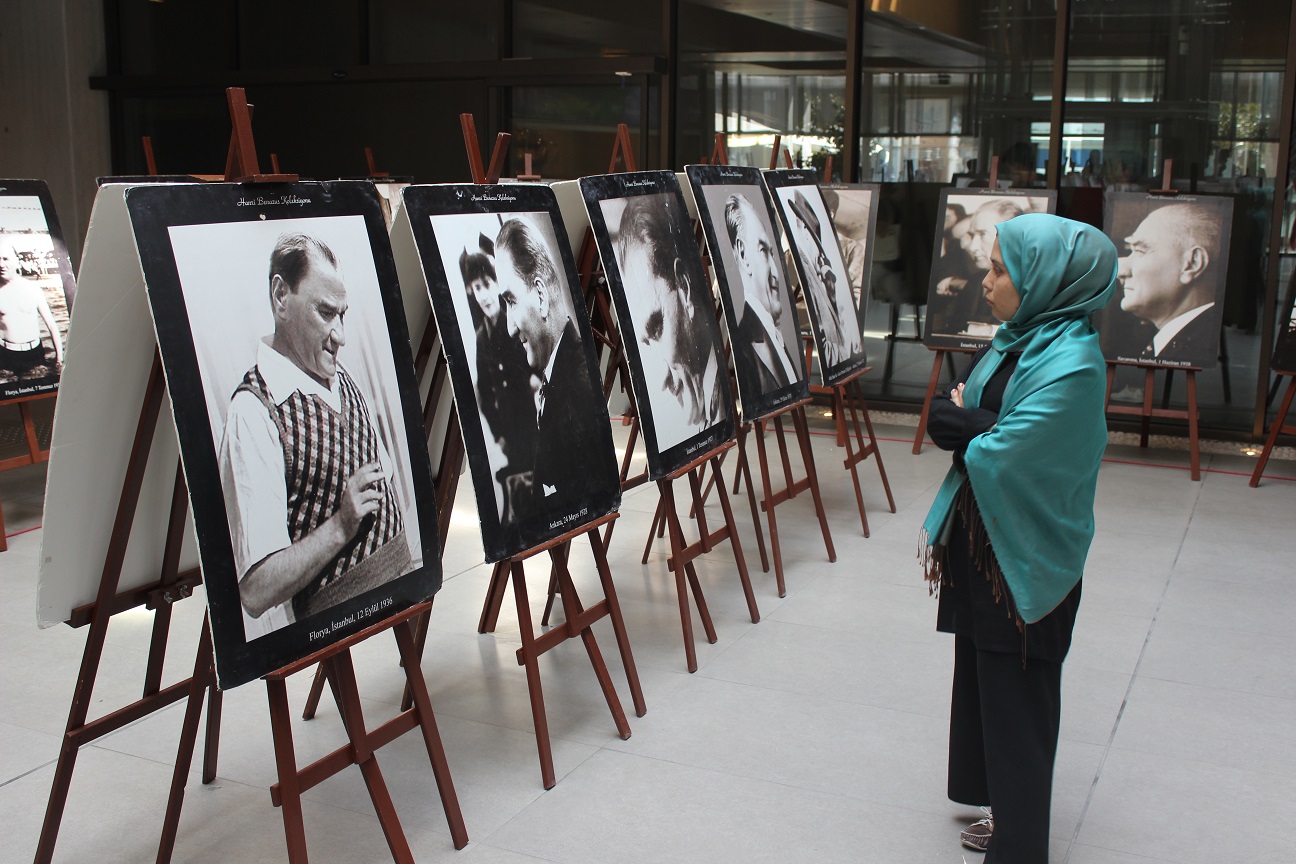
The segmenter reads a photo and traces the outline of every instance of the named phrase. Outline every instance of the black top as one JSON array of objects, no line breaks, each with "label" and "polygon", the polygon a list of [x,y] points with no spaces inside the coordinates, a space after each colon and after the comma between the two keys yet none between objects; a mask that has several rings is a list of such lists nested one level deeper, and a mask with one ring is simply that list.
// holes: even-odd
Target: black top
[{"label": "black top", "polygon": [[[940,590],[937,629],[973,639],[978,650],[1006,653],[1022,653],[1024,658],[1062,662],[1068,651],[1081,592],[1080,582],[1052,612],[1033,624],[1019,625],[1007,586],[1003,585],[1007,596],[995,599],[993,580],[987,570],[974,566],[969,525],[981,522],[974,495],[965,496],[966,488],[956,499],[947,555],[946,582]],[[998,420],[1004,392],[1018,361],[1018,355],[1009,354],[985,386],[977,408],[958,408],[947,393],[933,397],[928,430],[934,443],[953,452],[955,461],[961,463],[966,447],[975,437],[990,430]],[[979,350],[958,383],[962,383],[989,350],[987,346]]]}]

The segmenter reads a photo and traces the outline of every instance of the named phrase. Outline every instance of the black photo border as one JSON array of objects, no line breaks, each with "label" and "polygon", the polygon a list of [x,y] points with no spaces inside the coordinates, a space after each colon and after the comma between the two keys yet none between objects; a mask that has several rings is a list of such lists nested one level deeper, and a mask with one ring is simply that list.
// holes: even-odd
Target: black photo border
[{"label": "black photo border", "polygon": [[[863,335],[857,306],[851,321],[859,332],[861,351],[830,367],[824,361],[826,355],[821,337],[822,329],[818,325],[821,313],[816,304],[812,292],[805,289],[809,276],[804,272],[800,254],[792,254],[799,282],[802,286],[801,294],[811,319],[811,328],[824,386],[834,386],[867,366],[867,357],[863,345]],[[829,213],[826,203],[823,199],[817,172],[811,169],[774,169],[762,171],[762,175],[778,213],[780,226],[790,247],[794,246],[794,236],[788,215],[773,190],[783,188],[799,188],[805,190],[813,190],[812,194],[818,197],[825,214]],[[844,257],[841,253],[834,228],[831,241],[838,246],[838,253],[844,265]]]},{"label": "black photo border", "polygon": [[[616,312],[617,323],[631,376],[647,459],[650,480],[660,480],[734,438],[736,426],[733,403],[726,374],[721,383],[728,395],[729,411],[724,419],[663,451],[659,449],[651,401],[638,345],[637,331],[631,317],[624,283],[611,241],[611,235],[601,208],[602,201],[658,194],[673,196],[680,214],[686,219],[688,211],[676,173],[669,171],[643,171],[580,178],[579,184]],[[679,250],[690,279],[706,280],[700,251],[694,242]],[[720,337],[720,323],[715,319],[717,345]],[[728,367],[719,357],[721,370]]]},{"label": "black photo border", "polygon": [[[238,686],[305,657],[431,597],[439,590],[442,580],[434,488],[411,349],[396,270],[376,191],[367,182],[333,181],[250,187],[239,184],[196,184],[145,186],[126,189],[126,198],[153,317],[188,486],[208,602],[219,685],[223,690]],[[191,326],[168,229],[175,226],[345,216],[363,216],[382,296],[407,439],[423,555],[422,567],[303,621],[295,622],[248,642],[244,636],[239,591],[212,427],[203,393]]]},{"label": "black photo border", "polygon": [[[728,241],[718,234],[717,224],[702,188],[709,186],[739,186],[751,188],[763,200],[771,227],[776,236],[771,239],[777,244],[782,227],[760,175],[760,169],[744,166],[688,165],[684,170],[692,187],[699,217],[710,252],[710,260],[716,277],[725,317],[725,324],[732,344],[737,335],[737,319],[730,280],[739,278],[727,272],[724,255],[720,250],[720,244]],[[794,348],[804,376],[788,386],[765,392],[749,393],[744,390],[744,384],[749,378],[736,373],[742,417],[746,421],[763,419],[789,405],[808,397],[808,376],[804,367],[804,353],[798,343]],[[776,257],[782,280],[781,287],[789,314],[795,315],[795,299],[791,290],[791,282],[781,250]],[[737,368],[737,351],[731,351],[731,361]],[[722,221],[724,214],[717,214]]]},{"label": "black photo border", "polygon": [[[35,197],[39,200],[53,247],[69,315],[72,311],[76,288],[75,275],[51,193],[45,180],[27,179],[0,179],[0,197]],[[58,389],[60,376],[56,376],[53,382],[35,386],[18,382],[11,384],[0,384],[0,404],[27,400],[36,397],[53,395]]]},{"label": "black photo border", "polygon": [[[451,184],[447,185],[412,185],[402,190],[402,204],[408,214],[447,363],[456,404],[472,408],[458,410],[459,424],[476,493],[482,540],[488,564],[528,550],[620,508],[621,487],[609,412],[605,400],[590,408],[599,414],[606,432],[606,464],[609,487],[577,513],[542,513],[530,524],[518,524],[509,529],[502,527],[495,511],[493,485],[483,431],[478,423],[464,421],[478,416],[478,404],[457,313],[449,292],[455,290],[446,270],[430,217],[467,214],[545,213],[550,219],[555,241],[554,249],[569,290],[593,391],[603,394],[588,313],[557,200],[548,186]],[[490,501],[485,500],[484,490],[491,490]]]},{"label": "black photo border", "polygon": [[1117,211],[1146,207],[1146,212],[1140,220],[1129,225],[1131,231],[1151,213],[1164,207],[1183,204],[1202,205],[1214,210],[1220,221],[1220,260],[1212,265],[1218,279],[1213,308],[1204,313],[1214,325],[1210,329],[1212,341],[1200,347],[1200,356],[1180,361],[1139,358],[1138,353],[1121,354],[1120,347],[1140,349],[1148,340],[1122,340],[1124,345],[1111,346],[1111,329],[1136,317],[1120,308],[1123,284],[1106,307],[1091,317],[1099,332],[1105,359],[1109,361],[1135,363],[1166,368],[1196,367],[1204,370],[1213,369],[1218,365],[1220,329],[1224,314],[1225,296],[1228,288],[1232,232],[1236,203],[1232,196],[1218,195],[1191,195],[1159,196],[1144,192],[1107,192],[1104,197],[1103,221],[1104,232],[1117,248],[1119,258],[1125,258],[1128,253],[1124,241],[1127,234],[1123,227],[1118,230],[1118,225],[1127,222],[1127,214]]}]

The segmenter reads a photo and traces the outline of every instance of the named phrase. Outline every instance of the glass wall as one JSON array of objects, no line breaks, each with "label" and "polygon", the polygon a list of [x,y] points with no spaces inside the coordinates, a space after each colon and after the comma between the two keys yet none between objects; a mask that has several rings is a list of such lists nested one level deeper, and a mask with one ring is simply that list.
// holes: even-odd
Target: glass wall
[{"label": "glass wall", "polygon": [[[872,398],[908,402],[922,399],[933,358],[912,335],[921,324],[936,230],[937,194],[945,185],[986,185],[991,157],[999,156],[999,184],[1044,187],[1052,157],[1058,159],[1059,213],[1102,227],[1106,192],[1160,188],[1166,160],[1172,160],[1172,186],[1183,195],[1225,195],[1232,200],[1233,228],[1230,236],[1219,367],[1197,375],[1203,427],[1249,432],[1256,400],[1262,316],[1275,176],[1287,174],[1276,163],[1290,5],[1252,0],[1128,0],[1117,9],[1106,3],[1073,0],[1068,45],[1055,46],[1053,4],[1012,4],[983,0],[948,3],[941,18],[934,3],[870,3],[864,24],[859,177],[884,184],[879,230],[899,232],[896,258],[883,265],[901,272],[882,296],[873,291],[863,309],[868,345],[883,375],[866,378]],[[1061,130],[1052,128],[1055,47],[1065,47],[1068,56]],[[1120,398],[1142,399],[1142,374],[1122,370],[1115,389]],[[1187,401],[1181,374],[1158,399],[1179,408]],[[1055,157],[1049,150],[1055,136],[1061,145]]]},{"label": "glass wall", "polygon": [[[1242,434],[1252,429],[1256,404],[1266,396],[1263,323],[1282,315],[1294,249],[1281,246],[1281,290],[1268,287],[1275,178],[1288,179],[1279,157],[1290,4],[1259,0],[1061,0],[1071,17],[1061,44],[1054,0],[681,0],[633,5],[594,0],[493,0],[460,6],[405,0],[322,0],[320,14],[303,17],[285,0],[169,3],[105,0],[116,170],[142,172],[141,135],[152,135],[161,171],[219,171],[227,135],[221,88],[243,82],[254,102],[263,164],[274,150],[284,169],[322,177],[363,173],[363,146],[372,146],[381,169],[431,182],[465,177],[457,112],[472,111],[484,146],[501,130],[514,134],[508,173],[521,173],[529,153],[533,172],[550,179],[604,171],[617,123],[630,126],[640,167],[680,167],[707,158],[720,131],[734,164],[769,166],[776,134],[796,165],[824,168],[833,159],[833,176],[882,184],[874,271],[887,271],[861,297],[866,344],[877,372],[864,379],[874,403],[915,406],[923,397],[934,359],[921,340],[942,187],[986,185],[996,158],[1000,185],[1057,188],[1059,213],[1101,226],[1108,193],[1161,187],[1166,160],[1172,160],[1171,186],[1183,195],[1227,196],[1233,211],[1219,367],[1199,375],[1203,426]],[[1117,392],[1135,399],[1142,382],[1122,373]],[[1183,376],[1175,376],[1167,401],[1183,404]],[[1290,238],[1294,204],[1284,211],[1283,237]]]}]

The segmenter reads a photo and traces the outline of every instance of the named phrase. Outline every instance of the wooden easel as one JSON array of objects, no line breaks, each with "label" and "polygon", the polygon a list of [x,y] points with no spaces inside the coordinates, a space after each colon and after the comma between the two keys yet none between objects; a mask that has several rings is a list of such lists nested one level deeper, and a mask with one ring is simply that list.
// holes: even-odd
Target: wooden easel
[{"label": "wooden easel", "polygon": [[[592,624],[607,616],[613,628],[637,716],[645,716],[646,707],[617,596],[599,529],[617,518],[615,511],[530,549],[496,563],[492,575],[479,632],[486,633],[494,630],[508,580],[512,579],[522,644],[516,653],[518,665],[525,666],[544,789],[551,789],[556,782],[538,661],[541,655],[568,640],[579,637],[583,643],[621,738],[628,739],[631,734],[625,714],[592,630]],[[564,623],[539,636],[535,635],[525,578],[524,561],[545,552],[549,554],[564,612]],[[571,541],[582,534],[587,535],[605,598],[587,609],[583,606],[576,591],[568,565]]]},{"label": "wooden easel", "polygon": [[[675,573],[687,667],[690,672],[696,672],[697,662],[688,595],[690,588],[708,641],[714,643],[717,638],[693,563],[696,558],[709,552],[726,539],[730,540],[751,619],[755,624],[760,618],[720,467],[724,456],[736,443],[729,441],[694,459],[690,463],[658,481],[659,501],[648,535],[648,544],[663,532],[669,535],[671,552],[667,562],[668,568]],[[605,383],[606,396],[610,394],[614,368],[619,372],[630,403],[629,415],[631,431],[621,469],[623,492],[649,481],[648,471],[629,477],[629,468],[640,422],[623,348],[611,314],[611,303],[605,292],[596,290],[595,267],[598,252],[591,231],[587,230],[582,249],[581,262],[587,263],[589,276],[582,275],[583,284],[587,284],[587,299],[593,294],[592,323],[597,309],[612,351]],[[709,529],[703,508],[702,473],[706,466],[710,467],[720,495],[724,524],[713,531]],[[674,495],[674,483],[687,476],[692,497],[691,516],[697,522],[699,538],[691,544],[686,542]],[[607,173],[614,173],[619,157],[628,171],[636,170],[628,126],[619,124]],[[724,153],[723,135],[717,134],[712,156]]]},{"label": "wooden easel", "polygon": [[[373,752],[416,727],[422,732],[455,848],[463,848],[469,841],[421,670],[417,628],[411,622],[431,609],[427,600],[374,625],[342,641],[265,676],[279,781],[271,790],[272,803],[282,808],[290,862],[302,864],[308,860],[300,799],[301,793],[354,764],[360,767],[394,860],[400,864],[414,861]],[[287,677],[317,663],[328,679],[350,743],[301,770],[297,769],[285,683]],[[350,648],[385,630],[394,630],[413,704],[373,732],[365,731]],[[227,95],[235,128],[235,147],[231,150],[227,178],[240,182],[291,182],[296,175],[260,175],[243,88],[228,88]]]},{"label": "wooden easel", "polygon": [[[1200,367],[1166,367],[1137,362],[1109,361],[1107,363],[1107,379],[1105,403],[1105,412],[1109,414],[1141,417],[1139,446],[1145,449],[1148,445],[1150,423],[1153,418],[1186,420],[1188,424],[1191,479],[1195,481],[1200,480],[1200,449],[1198,433],[1198,413],[1196,373],[1201,371]],[[1185,373],[1187,393],[1187,410],[1153,407],[1155,374],[1159,372],[1181,371]],[[1121,366],[1139,368],[1144,371],[1144,384],[1143,401],[1139,406],[1112,403],[1111,395],[1116,369]]]},{"label": "wooden easel", "polygon": [[[279,781],[270,788],[272,803],[283,811],[289,862],[304,864],[308,859],[300,795],[353,764],[360,768],[393,858],[399,864],[413,864],[413,858],[374,752],[414,728],[421,730],[456,850],[467,845],[468,837],[422,673],[413,620],[428,613],[432,604],[427,600],[323,650],[265,676]],[[297,768],[285,679],[316,664],[326,672],[349,742],[304,768]],[[388,629],[394,632],[414,704],[378,728],[366,730],[350,648]]]},{"label": "wooden easel", "polygon": [[[691,591],[707,641],[714,644],[718,638],[707,607],[693,561],[727,539],[730,543],[752,623],[759,623],[760,617],[738,535],[721,468],[722,458],[737,443],[731,439],[658,481],[659,502],[648,536],[648,545],[663,530],[669,536],[670,550],[666,566],[674,573],[688,672],[697,671],[697,659],[688,596]],[[674,483],[687,477],[692,501],[691,515],[697,526],[698,540],[686,542],[674,492]],[[705,497],[702,490],[702,473],[708,465],[712,473],[722,510],[724,524],[713,530],[709,529],[704,509]],[[643,556],[646,564],[648,548]]]},{"label": "wooden easel", "polygon": [[[24,433],[24,441],[28,452],[24,454],[0,460],[0,472],[20,467],[46,462],[49,457],[49,450],[40,448],[31,410],[30,403],[35,400],[52,398],[56,395],[55,391],[50,393],[23,397],[9,401],[3,404],[16,404],[20,414],[20,419]],[[0,553],[7,550],[6,530],[3,515],[3,503],[0,501]]]},{"label": "wooden easel", "polygon": [[[437,469],[435,489],[435,501],[438,518],[439,548],[444,553],[464,452],[464,448],[458,424],[457,407],[451,401],[450,412]],[[423,383],[430,362],[432,369],[428,395],[423,405],[423,422],[425,435],[432,434],[438,407],[442,403],[449,380],[449,370],[443,352],[439,350],[440,340],[434,316],[430,315],[414,355],[415,377]],[[460,118],[473,182],[483,184],[488,181],[483,171],[474,118],[471,114],[461,114]],[[322,666],[317,669],[302,715],[304,721],[314,718],[326,681],[325,670]],[[430,624],[430,615],[419,615],[415,622],[415,640],[418,656],[422,657]],[[491,162],[492,170],[501,165],[511,136],[502,131],[497,138]],[[407,685],[401,703],[402,712],[413,706],[413,693]],[[375,170],[371,147],[365,147],[366,158],[370,172]],[[489,182],[497,182],[497,173]],[[390,176],[384,172],[376,176]]]},{"label": "wooden easel", "polygon": [[[1105,413],[1140,417],[1140,448],[1147,448],[1151,418],[1184,419],[1188,424],[1191,480],[1200,481],[1200,448],[1198,432],[1198,412],[1196,373],[1202,371],[1201,367],[1163,366],[1139,362],[1107,361],[1107,382],[1105,404]],[[1144,369],[1144,390],[1142,403],[1137,406],[1112,403],[1111,396],[1116,369],[1120,366],[1133,367]],[[1164,402],[1161,408],[1153,408],[1154,379],[1157,371],[1166,372],[1165,401],[1169,396],[1170,380],[1174,371],[1182,371],[1186,375],[1187,410],[1170,409]],[[1158,189],[1150,189],[1148,194],[1161,197],[1176,197],[1180,193],[1171,186],[1173,159],[1165,159],[1163,165],[1162,186]]]},{"label": "wooden easel", "polygon": [[[205,692],[211,691],[202,782],[209,783],[215,778],[221,694],[216,688],[209,626],[204,620],[192,676],[162,688],[161,679],[171,620],[171,604],[189,595],[202,580],[197,570],[178,572],[188,500],[182,470],[177,466],[163,557],[158,580],[137,589],[118,592],[123,564],[165,389],[160,358],[156,349],[124,478],[95,602],[75,609],[67,622],[71,627],[90,626],[34,861],[38,864],[48,864],[52,858],[80,748],[184,698],[187,703],[157,857],[159,864],[169,862],[174,848],[185,785],[192,759]],[[110,619],[115,614],[143,606],[155,614],[142,698],[94,720],[88,719]]]},{"label": "wooden easel", "polygon": [[367,176],[372,179],[385,178],[390,176],[389,172],[383,171],[379,171],[376,166],[372,148],[366,145],[364,149],[368,174]]},{"label": "wooden easel", "polygon": [[[205,696],[210,692],[202,783],[215,780],[222,699],[216,685],[209,623],[204,620],[192,676],[162,688],[161,680],[171,621],[171,604],[190,595],[202,579],[198,570],[178,571],[189,499],[181,467],[177,464],[161,567],[156,582],[119,592],[123,566],[166,386],[159,353],[155,350],[116,510],[95,602],[73,609],[67,625],[74,627],[90,626],[34,861],[48,864],[52,859],[80,748],[183,699],[187,702],[157,858],[159,864],[169,861],[173,852],[186,781],[197,738],[198,723]],[[96,719],[88,719],[111,616],[142,606],[155,613],[142,698]],[[250,109],[242,88],[230,88],[226,94],[233,126],[225,178],[247,182],[290,182],[297,175],[261,175],[257,172],[250,128]],[[145,137],[146,159],[153,168],[151,140]],[[251,154],[250,168],[240,154]]]},{"label": "wooden easel", "polygon": [[948,360],[953,376],[953,355],[957,354],[970,355],[975,353],[975,349],[957,348],[932,348],[934,355],[932,368],[927,387],[912,450],[913,454],[917,455],[921,453],[927,426],[930,416],[931,404],[939,384],[940,373],[944,365]]},{"label": "wooden easel", "polygon": [[[864,537],[869,538],[870,532],[858,474],[858,465],[873,455],[892,514],[897,512],[866,402],[859,388],[859,378],[872,370],[872,366],[864,366],[832,385],[810,384],[811,394],[830,396],[838,443],[846,448],[846,457],[843,461],[843,467],[850,472]],[[812,343],[807,341],[807,366],[809,366]]]},{"label": "wooden easel", "polygon": [[1279,434],[1296,435],[1296,425],[1290,425],[1285,422],[1296,394],[1296,373],[1278,371],[1277,376],[1285,376],[1289,378],[1288,385],[1272,424],[1263,449],[1258,459],[1256,467],[1249,481],[1249,486],[1253,488],[1257,487],[1276,442]]},{"label": "wooden easel", "polygon": [[[810,491],[822,532],[829,561],[835,562],[836,556],[821,496],[805,412],[812,400],[808,397],[769,413],[763,417],[744,421],[738,428],[738,462],[735,470],[734,493],[745,473],[749,499],[752,505],[753,522],[763,570],[768,573],[769,567],[757,507],[766,514],[778,596],[787,596],[775,511],[776,507],[806,491]],[[800,449],[805,476],[794,480],[783,421],[784,415],[791,418]],[[783,476],[783,487],[775,492],[765,441],[765,432],[772,427],[775,434]],[[752,487],[751,464],[746,446],[748,434],[754,431],[762,478],[762,496],[757,503]],[[716,133],[710,165],[728,165],[723,133]],[[718,474],[711,479],[722,482]]]}]

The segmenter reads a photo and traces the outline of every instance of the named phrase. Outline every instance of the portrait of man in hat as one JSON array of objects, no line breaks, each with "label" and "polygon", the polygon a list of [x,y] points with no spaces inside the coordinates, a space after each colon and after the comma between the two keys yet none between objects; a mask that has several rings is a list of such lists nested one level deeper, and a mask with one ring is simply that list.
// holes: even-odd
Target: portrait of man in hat
[{"label": "portrait of man in hat", "polygon": [[862,352],[862,342],[843,261],[820,194],[806,195],[800,187],[788,187],[778,190],[789,217],[788,222],[791,229],[790,241],[798,262],[798,273],[807,296],[812,322],[818,331],[824,366],[830,368],[839,365]]}]

